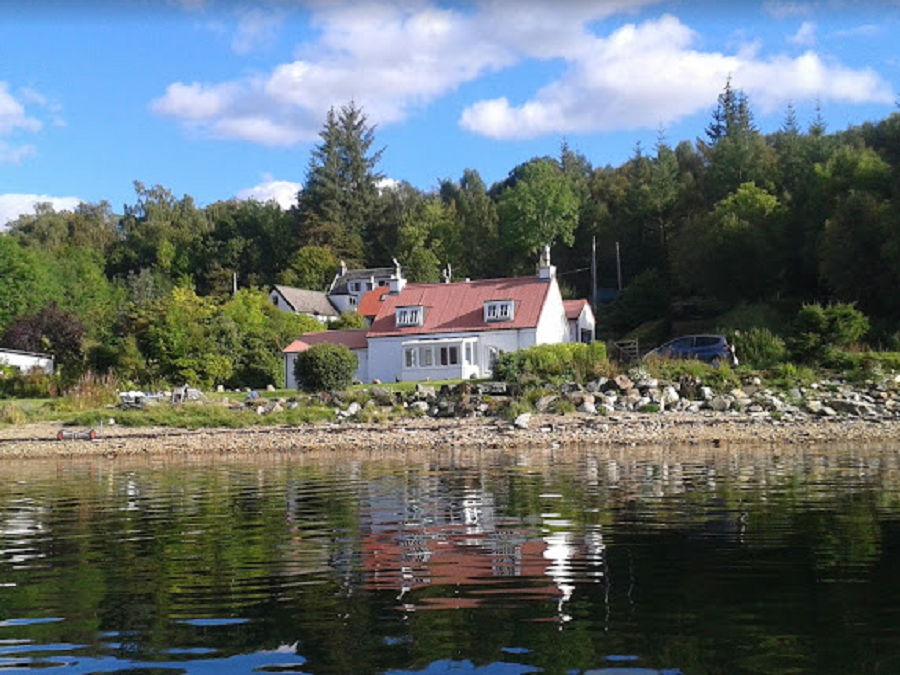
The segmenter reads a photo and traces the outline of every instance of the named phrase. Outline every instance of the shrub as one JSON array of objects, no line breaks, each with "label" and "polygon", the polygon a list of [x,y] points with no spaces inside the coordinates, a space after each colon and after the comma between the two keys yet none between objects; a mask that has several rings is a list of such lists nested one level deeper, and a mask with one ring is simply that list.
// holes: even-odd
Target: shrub
[{"label": "shrub", "polygon": [[555,383],[569,381],[583,383],[605,372],[607,363],[605,343],[596,341],[590,344],[570,343],[547,345],[537,345],[526,349],[501,354],[495,365],[494,372],[497,378],[511,383],[530,384]]},{"label": "shrub", "polygon": [[59,393],[59,377],[55,375],[49,375],[38,367],[23,373],[14,367],[0,366],[0,395],[12,398],[51,398]]},{"label": "shrub", "polygon": [[819,304],[804,305],[798,313],[794,323],[793,334],[789,342],[792,354],[798,359],[808,361],[820,361],[826,356],[826,348],[845,348],[859,341],[868,332],[869,324],[868,318],[851,304],[837,303],[824,307]]},{"label": "shrub", "polygon": [[647,321],[655,320],[668,313],[670,302],[669,287],[663,275],[654,269],[650,269],[640,274],[623,290],[611,307],[607,318],[608,324],[615,331],[627,331]]},{"label": "shrub", "polygon": [[294,367],[294,375],[299,387],[308,391],[335,390],[345,388],[351,384],[358,362],[357,357],[345,346],[322,343],[313,346],[306,351],[297,355]]},{"label": "shrub", "polygon": [[730,343],[734,345],[740,362],[758,369],[769,369],[787,360],[787,350],[784,340],[773,334],[768,328],[752,328],[745,331],[735,331],[727,336]]}]

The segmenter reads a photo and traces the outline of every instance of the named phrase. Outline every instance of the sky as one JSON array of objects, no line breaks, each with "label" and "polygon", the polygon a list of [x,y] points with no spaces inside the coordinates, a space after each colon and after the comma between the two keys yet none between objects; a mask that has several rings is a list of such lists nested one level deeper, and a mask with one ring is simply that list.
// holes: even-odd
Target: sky
[{"label": "sky", "polygon": [[898,110],[900,82],[900,0],[470,0],[466,2],[331,0],[4,0],[0,5],[0,226],[44,200],[61,210],[106,199],[117,213],[135,202],[134,181],[166,187],[178,197],[189,195],[201,206],[232,198],[276,199],[286,208],[297,198],[328,109],[354,102],[364,111],[384,152],[379,168],[385,176],[430,191],[445,179],[459,180],[466,168],[476,169],[488,185],[505,178],[515,166],[537,156],[557,156],[564,141],[598,167],[622,165],[639,146],[651,153],[660,135],[671,145],[701,137],[727,81],[747,94],[761,132],[778,130],[790,103],[805,127],[820,110],[831,132],[885,117]]}]

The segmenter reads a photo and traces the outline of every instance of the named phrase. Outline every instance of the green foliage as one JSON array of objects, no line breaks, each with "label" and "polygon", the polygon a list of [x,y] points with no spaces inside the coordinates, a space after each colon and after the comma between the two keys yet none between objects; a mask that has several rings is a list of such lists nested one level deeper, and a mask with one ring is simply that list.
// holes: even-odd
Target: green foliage
[{"label": "green foliage", "polygon": [[517,257],[520,261],[529,260],[546,245],[551,246],[557,242],[571,246],[574,241],[574,234],[578,219],[580,204],[569,179],[555,162],[547,160],[535,160],[523,166],[514,185],[502,192],[498,203],[501,237],[511,254]]},{"label": "green foliage", "polygon": [[287,269],[283,271],[279,277],[280,283],[300,288],[323,291],[327,289],[334,278],[339,265],[337,260],[330,249],[325,247],[307,245],[300,248],[291,258]]},{"label": "green foliage", "polygon": [[774,305],[760,302],[754,303],[741,302],[717,319],[718,332],[746,332],[759,328],[766,329],[776,334],[782,334],[788,327],[791,317],[787,317]]},{"label": "green foliage", "polygon": [[787,362],[779,365],[772,369],[768,382],[771,386],[786,390],[796,387],[801,386],[807,387],[815,382],[817,378],[815,371],[808,367]]},{"label": "green foliage", "polygon": [[836,303],[824,307],[819,304],[810,304],[802,306],[795,319],[792,334],[788,344],[792,354],[798,359],[806,361],[820,361],[826,358],[826,349],[845,348],[860,341],[869,329],[869,319],[852,304]]},{"label": "green foliage", "polygon": [[49,398],[58,394],[60,389],[59,377],[50,375],[39,369],[33,369],[24,373],[14,367],[0,365],[0,396],[19,399],[28,398]]},{"label": "green foliage", "polygon": [[377,183],[383,176],[375,170],[383,151],[371,151],[374,140],[374,127],[369,125],[365,114],[353,102],[337,111],[332,107],[328,112],[326,122],[320,134],[322,141],[312,152],[304,188],[299,197],[298,213],[302,227],[301,235],[305,245],[329,246],[336,257],[351,261],[363,261],[365,256],[365,236],[368,223],[374,212],[378,194]]},{"label": "green foliage", "polygon": [[606,371],[607,359],[605,345],[601,342],[594,342],[590,344],[571,343],[535,346],[514,352],[501,353],[495,365],[494,374],[496,378],[507,382],[528,385],[548,383],[559,383],[565,381],[584,383]]},{"label": "green foliage", "polygon": [[662,275],[656,270],[647,270],[636,277],[622,292],[600,319],[604,327],[618,333],[626,332],[646,322],[665,318],[669,311],[670,303],[669,287]]},{"label": "green foliage", "polygon": [[345,330],[362,329],[366,327],[365,318],[356,311],[351,310],[342,313],[336,321],[329,322],[326,326],[328,330]]},{"label": "green foliage", "polygon": [[343,389],[351,384],[354,373],[358,365],[358,359],[346,346],[323,343],[313,346],[304,352],[297,355],[294,367],[294,375],[301,388],[308,391],[330,391]]},{"label": "green foliage", "polygon": [[788,355],[787,349],[784,340],[774,334],[766,328],[752,328],[745,331],[727,331],[726,336],[730,343],[735,346],[737,356],[741,363],[757,369],[767,369],[772,368],[786,360]]}]

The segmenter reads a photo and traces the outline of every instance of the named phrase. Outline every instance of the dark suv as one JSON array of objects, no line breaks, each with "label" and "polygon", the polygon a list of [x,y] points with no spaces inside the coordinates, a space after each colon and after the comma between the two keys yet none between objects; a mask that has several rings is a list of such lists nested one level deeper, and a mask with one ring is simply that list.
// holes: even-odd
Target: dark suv
[{"label": "dark suv", "polygon": [[696,359],[716,365],[720,363],[726,363],[732,366],[738,366],[738,360],[733,346],[729,344],[723,335],[703,334],[705,335],[692,335],[676,338],[651,351],[647,354],[671,358]]}]

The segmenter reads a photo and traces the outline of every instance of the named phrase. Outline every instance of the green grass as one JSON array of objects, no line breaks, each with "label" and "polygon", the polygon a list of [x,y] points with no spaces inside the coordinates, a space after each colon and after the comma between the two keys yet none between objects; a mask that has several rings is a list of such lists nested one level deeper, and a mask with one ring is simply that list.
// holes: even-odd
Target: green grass
[{"label": "green grass", "polygon": [[251,426],[265,426],[296,425],[335,420],[335,409],[319,405],[302,405],[296,409],[261,416],[251,409],[236,411],[222,405],[195,403],[189,403],[175,406],[161,403],[142,409],[121,409],[83,412],[69,416],[65,423],[73,425],[88,426],[96,425],[102,419],[113,418],[118,425],[129,427],[160,426],[192,429],[203,428],[239,428]]}]

